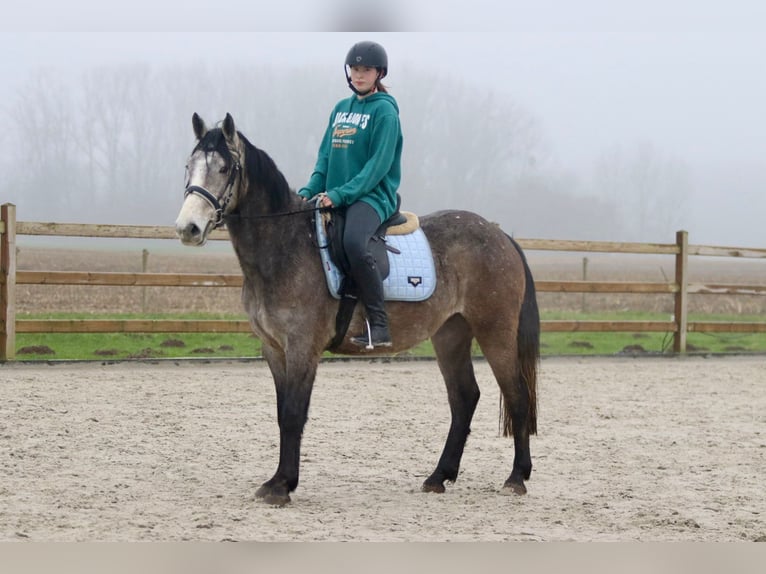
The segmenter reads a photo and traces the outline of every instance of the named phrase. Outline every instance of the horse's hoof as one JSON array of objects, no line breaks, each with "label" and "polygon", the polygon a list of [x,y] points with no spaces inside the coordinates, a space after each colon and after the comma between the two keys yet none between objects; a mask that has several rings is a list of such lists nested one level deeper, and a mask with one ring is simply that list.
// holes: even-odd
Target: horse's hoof
[{"label": "horse's hoof", "polygon": [[430,483],[427,481],[423,483],[421,488],[422,492],[444,493],[446,490],[443,484],[438,482]]},{"label": "horse's hoof", "polygon": [[267,504],[281,507],[287,505],[291,500],[289,494],[285,492],[279,492],[280,489],[276,489],[268,484],[264,484],[255,492],[255,497],[262,499]]},{"label": "horse's hoof", "polygon": [[282,507],[286,505],[291,502],[289,495],[270,494],[263,497],[263,500],[266,504],[279,507]]},{"label": "horse's hoof", "polygon": [[510,496],[515,495],[524,495],[527,493],[527,489],[523,483],[511,483],[509,482],[504,484],[503,488],[501,490],[501,494]]}]

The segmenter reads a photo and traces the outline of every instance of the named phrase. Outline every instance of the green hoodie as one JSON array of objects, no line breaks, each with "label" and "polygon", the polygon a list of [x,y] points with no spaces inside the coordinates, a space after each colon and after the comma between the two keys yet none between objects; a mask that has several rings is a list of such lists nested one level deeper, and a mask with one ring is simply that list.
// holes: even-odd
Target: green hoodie
[{"label": "green hoodie", "polygon": [[396,193],[400,183],[401,173],[400,160],[403,140],[400,126],[398,105],[393,97],[386,93],[378,92],[361,99],[354,95],[337,103],[331,114],[328,127],[320,146],[316,165],[307,185],[298,192],[307,199],[325,191],[335,207],[346,207],[360,200],[372,206],[384,222],[396,211]]}]

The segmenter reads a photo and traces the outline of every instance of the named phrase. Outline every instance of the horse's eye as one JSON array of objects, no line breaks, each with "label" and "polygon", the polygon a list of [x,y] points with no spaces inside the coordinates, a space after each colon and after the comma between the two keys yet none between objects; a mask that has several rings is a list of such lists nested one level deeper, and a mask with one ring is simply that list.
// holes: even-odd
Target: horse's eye
[{"label": "horse's eye", "polygon": [[227,172],[228,170],[228,166],[224,166],[219,169],[219,173],[221,173],[222,174]]}]

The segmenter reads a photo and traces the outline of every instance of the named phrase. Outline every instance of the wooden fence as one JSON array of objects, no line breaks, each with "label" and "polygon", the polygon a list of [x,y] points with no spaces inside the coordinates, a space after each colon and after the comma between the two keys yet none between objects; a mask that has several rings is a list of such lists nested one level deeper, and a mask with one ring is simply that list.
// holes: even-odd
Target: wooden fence
[{"label": "wooden fence", "polygon": [[[15,333],[103,333],[126,332],[178,333],[189,332],[251,332],[247,321],[227,320],[16,320],[15,289],[16,284],[196,287],[236,287],[242,284],[241,274],[211,274],[27,271],[16,270],[16,235],[106,238],[177,239],[172,227],[16,222],[14,204],[2,204],[1,208],[0,231],[0,362],[15,359]],[[673,352],[685,354],[687,332],[766,332],[766,322],[689,322],[687,309],[689,295],[700,293],[724,293],[730,295],[766,295],[766,283],[755,285],[690,283],[688,275],[688,261],[690,256],[706,256],[766,259],[766,249],[761,249],[689,245],[687,231],[677,231],[675,242],[667,244],[645,243],[518,239],[519,244],[528,251],[586,252],[672,255],[675,259],[675,276],[670,282],[593,281],[535,281],[539,292],[616,294],[620,293],[673,295],[675,301],[673,319],[668,321],[610,321],[544,320],[542,326],[543,331],[658,332],[673,333]],[[211,240],[228,240],[228,235],[221,230],[211,235]]]}]

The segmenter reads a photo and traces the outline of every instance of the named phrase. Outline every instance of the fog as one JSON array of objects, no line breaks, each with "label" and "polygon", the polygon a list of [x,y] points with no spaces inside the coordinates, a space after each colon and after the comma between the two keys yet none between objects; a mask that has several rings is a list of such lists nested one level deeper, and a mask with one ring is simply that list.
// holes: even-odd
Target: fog
[{"label": "fog", "polygon": [[[382,43],[389,53],[390,71],[386,83],[400,105],[404,137],[402,207],[420,213],[449,208],[474,209],[520,237],[672,242],[674,230],[687,229],[693,243],[766,247],[763,219],[766,212],[766,75],[764,69],[766,7],[758,2],[599,2],[422,2],[406,9],[403,2],[297,2],[212,5],[194,1],[168,9],[139,0],[126,9],[84,0],[9,8],[0,37],[3,81],[0,85],[0,203],[16,203],[19,220],[171,225],[182,200],[184,163],[193,143],[191,116],[196,110],[212,124],[231,111],[240,129],[254,144],[270,153],[296,189],[310,176],[321,135],[333,102],[349,94],[341,68],[346,51],[356,40],[371,39]],[[350,29],[382,30],[365,32],[335,32]]]}]

